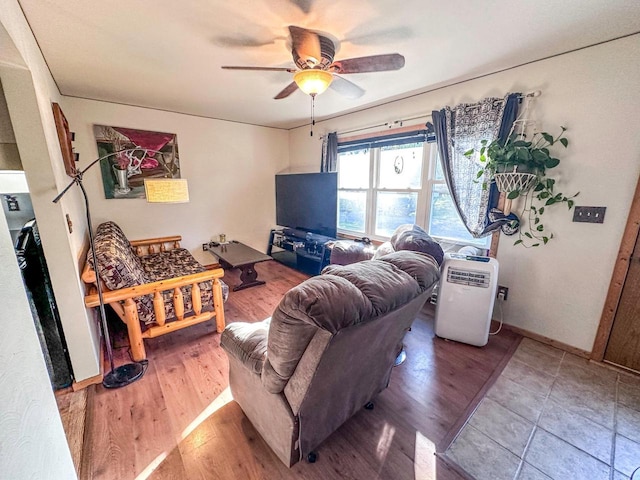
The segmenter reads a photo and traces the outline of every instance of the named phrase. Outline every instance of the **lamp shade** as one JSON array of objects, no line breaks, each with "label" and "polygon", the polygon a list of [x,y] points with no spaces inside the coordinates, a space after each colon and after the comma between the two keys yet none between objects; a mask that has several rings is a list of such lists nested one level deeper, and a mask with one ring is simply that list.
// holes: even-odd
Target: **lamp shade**
[{"label": "lamp shade", "polygon": [[144,182],[146,197],[148,203],[189,203],[189,198],[187,179],[145,179]]},{"label": "lamp shade", "polygon": [[329,72],[317,69],[305,69],[307,70],[302,70],[295,73],[293,78],[298,87],[305,93],[312,96],[323,93],[330,85],[333,79],[333,75]]}]

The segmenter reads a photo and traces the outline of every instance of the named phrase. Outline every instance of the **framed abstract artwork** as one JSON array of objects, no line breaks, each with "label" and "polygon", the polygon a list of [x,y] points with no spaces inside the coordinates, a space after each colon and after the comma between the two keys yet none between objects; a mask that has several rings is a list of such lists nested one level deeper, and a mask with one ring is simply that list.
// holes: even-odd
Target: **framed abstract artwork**
[{"label": "framed abstract artwork", "polygon": [[99,157],[109,156],[100,162],[104,191],[106,199],[123,198],[145,198],[144,179],[170,179],[181,178],[178,150],[177,138],[176,134],[110,126],[94,125],[94,133],[97,144]]}]

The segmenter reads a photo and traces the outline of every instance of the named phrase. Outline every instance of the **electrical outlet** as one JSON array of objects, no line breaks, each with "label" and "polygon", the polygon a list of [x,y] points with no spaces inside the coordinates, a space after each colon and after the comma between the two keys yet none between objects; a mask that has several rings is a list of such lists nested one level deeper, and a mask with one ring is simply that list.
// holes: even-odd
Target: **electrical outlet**
[{"label": "electrical outlet", "polygon": [[508,294],[508,287],[502,286],[498,286],[497,293],[497,298],[501,298],[505,301],[507,300]]}]

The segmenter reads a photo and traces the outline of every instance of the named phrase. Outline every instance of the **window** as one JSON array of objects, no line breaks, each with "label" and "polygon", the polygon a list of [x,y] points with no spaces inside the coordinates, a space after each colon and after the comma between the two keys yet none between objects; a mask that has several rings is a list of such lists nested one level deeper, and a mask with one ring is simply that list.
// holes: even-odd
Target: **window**
[{"label": "window", "polygon": [[465,228],[457,213],[444,179],[435,144],[423,142],[415,142],[399,145],[382,145],[368,144],[361,148],[339,148],[338,163],[338,230],[342,233],[384,240],[388,239],[399,224],[412,223],[420,225],[432,236],[440,240],[489,248],[490,238],[474,239]]}]

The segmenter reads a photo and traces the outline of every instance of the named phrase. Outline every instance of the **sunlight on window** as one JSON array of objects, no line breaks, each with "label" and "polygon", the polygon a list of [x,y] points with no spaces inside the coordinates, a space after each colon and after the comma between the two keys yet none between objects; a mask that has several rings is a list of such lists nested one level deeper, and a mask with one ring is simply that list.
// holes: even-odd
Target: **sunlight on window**
[{"label": "sunlight on window", "polygon": [[428,231],[429,235],[440,238],[460,240],[466,243],[481,246],[485,249],[488,245],[488,238],[477,239],[472,237],[464,225],[457,212],[450,194],[445,184],[437,184],[433,186],[432,196],[430,204],[431,212],[429,216],[429,226]]},{"label": "sunlight on window", "polygon": [[472,237],[460,218],[449,194],[436,145],[418,142],[405,144],[398,140],[398,144],[386,143],[382,146],[374,146],[355,151],[340,151],[338,158],[339,183],[338,190],[338,231],[347,234],[368,236],[376,240],[384,241],[390,238],[397,227],[403,224],[415,224],[423,228],[438,241],[489,248],[491,237],[477,239]]},{"label": "sunlight on window", "polygon": [[338,163],[339,181],[338,188],[343,189],[352,189],[369,188],[370,155],[369,150],[365,150],[343,153],[338,156]]},{"label": "sunlight on window", "polygon": [[416,434],[414,460],[414,476],[416,480],[427,480],[436,479],[436,458],[435,453],[436,449],[434,443],[426,437],[417,431]]},{"label": "sunlight on window", "polygon": [[434,149],[433,158],[434,163],[435,161],[435,180],[441,181],[445,180],[441,162],[438,153],[437,155],[437,150]]},{"label": "sunlight on window", "polygon": [[341,229],[356,232],[365,232],[366,212],[366,201],[367,195],[366,191],[342,191],[338,190],[338,228]]},{"label": "sunlight on window", "polygon": [[376,451],[378,460],[383,461],[386,457],[391,446],[396,429],[392,426],[387,423],[386,422],[380,435]]},{"label": "sunlight on window", "polygon": [[421,143],[420,146],[410,145],[382,148],[380,157],[379,178],[378,184],[379,188],[396,189],[417,189],[421,188],[421,184],[423,156],[423,147]]},{"label": "sunlight on window", "polygon": [[386,237],[390,237],[398,226],[404,224],[414,224],[416,221],[416,213],[418,194],[414,193],[378,192],[376,206],[376,223],[375,234]]}]

